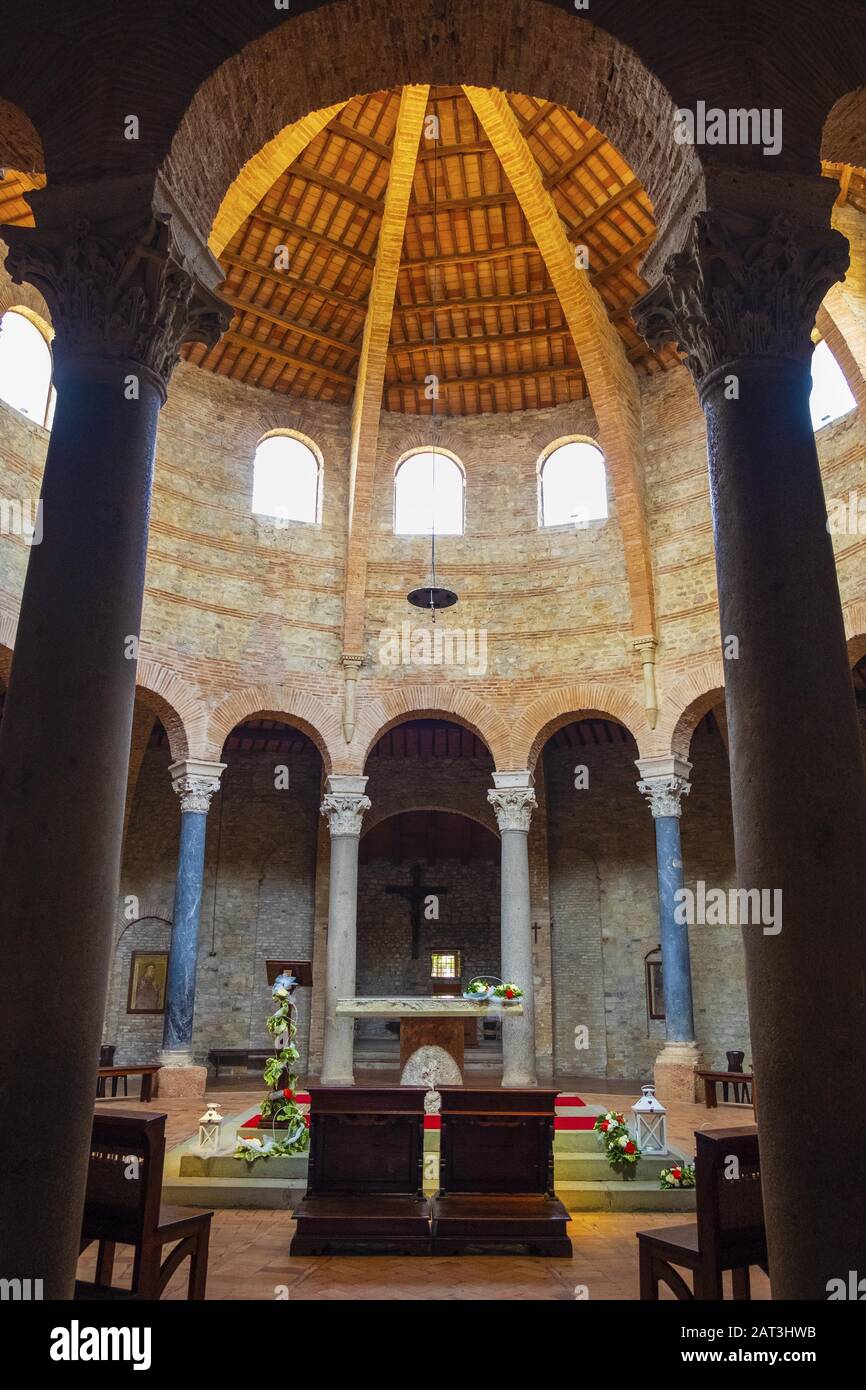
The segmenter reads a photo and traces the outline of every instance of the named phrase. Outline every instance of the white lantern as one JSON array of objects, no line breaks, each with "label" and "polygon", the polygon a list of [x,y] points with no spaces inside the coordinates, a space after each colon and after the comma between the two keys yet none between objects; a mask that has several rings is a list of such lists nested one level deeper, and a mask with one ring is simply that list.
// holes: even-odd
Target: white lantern
[{"label": "white lantern", "polygon": [[666,1138],[666,1109],[656,1097],[654,1085],[643,1085],[641,1098],[632,1106],[634,1139],[642,1154],[664,1154],[668,1153]]},{"label": "white lantern", "polygon": [[209,1103],[205,1113],[199,1118],[198,1145],[199,1152],[219,1152],[221,1128],[224,1121],[219,1104],[215,1103]]}]

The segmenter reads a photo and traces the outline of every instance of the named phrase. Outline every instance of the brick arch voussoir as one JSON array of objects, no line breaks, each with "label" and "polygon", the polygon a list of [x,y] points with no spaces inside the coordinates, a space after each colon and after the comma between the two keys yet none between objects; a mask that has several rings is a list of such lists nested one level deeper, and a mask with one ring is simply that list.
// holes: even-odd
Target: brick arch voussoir
[{"label": "brick arch voussoir", "polygon": [[[308,115],[364,93],[411,83],[464,83],[524,92],[560,103],[589,120],[615,144],[648,191],[660,226],[694,187],[702,169],[696,148],[675,142],[674,101],[661,80],[629,45],[612,32],[617,17],[611,15],[608,30],[597,27],[589,17],[533,0],[500,0],[494,26],[478,0],[449,0],[446,17],[431,20],[428,9],[412,0],[342,0],[290,15],[219,64],[197,86],[178,123],[160,173],[205,233],[210,230],[223,199],[246,164],[286,127]],[[256,103],[248,102],[249,91],[256,91]]]},{"label": "brick arch voussoir", "polygon": [[177,674],[156,661],[144,658],[139,660],[136,675],[137,693],[159,718],[165,728],[173,761],[193,756],[202,756],[194,751],[200,743],[206,723],[207,711],[200,695]]},{"label": "brick arch voussoir", "polygon": [[428,811],[463,817],[474,822],[498,838],[499,832],[492,811],[489,819],[481,811],[475,812],[458,808],[435,800],[426,799],[398,808],[389,805],[378,807],[374,804],[370,811],[366,812],[362,823],[361,839],[373,829],[398,815],[408,813]]},{"label": "brick arch voussoir", "polygon": [[696,668],[673,685],[663,699],[660,724],[657,732],[664,745],[663,751],[688,760],[691,739],[695,729],[706,713],[724,700],[724,667],[721,659],[715,659]]},{"label": "brick arch voussoir", "polygon": [[321,754],[326,775],[330,773],[340,758],[342,738],[339,713],[318,697],[290,686],[274,684],[246,688],[232,693],[211,712],[207,725],[205,744],[208,759],[219,760],[225,740],[234,727],[245,720],[256,716],[282,719],[308,736]]},{"label": "brick arch voussoir", "polygon": [[849,661],[852,668],[866,655],[866,602],[858,600],[845,606],[844,613],[845,631],[848,649]]},{"label": "brick arch voussoir", "polygon": [[647,731],[646,717],[643,708],[628,691],[611,686],[588,683],[577,683],[548,692],[522,711],[515,721],[512,732],[513,753],[515,760],[514,770],[523,769],[533,770],[544,745],[555,731],[574,720],[589,717],[612,719],[626,728],[640,748]]},{"label": "brick arch voussoir", "polygon": [[375,743],[392,728],[410,719],[433,718],[450,719],[471,731],[486,745],[498,770],[509,765],[511,737],[507,723],[498,711],[478,696],[461,689],[446,685],[404,687],[385,694],[365,704],[359,718],[354,741],[359,750],[359,767],[363,768]]}]

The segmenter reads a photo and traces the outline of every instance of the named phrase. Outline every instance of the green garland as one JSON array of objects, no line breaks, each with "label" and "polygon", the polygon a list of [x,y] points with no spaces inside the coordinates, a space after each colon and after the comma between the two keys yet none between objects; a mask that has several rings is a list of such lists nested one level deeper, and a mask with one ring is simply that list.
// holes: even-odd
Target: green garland
[{"label": "green garland", "polygon": [[285,1138],[279,1138],[277,1130],[272,1130],[272,1137],[266,1141],[239,1140],[234,1156],[251,1164],[260,1159],[292,1156],[306,1152],[309,1147],[309,1116],[302,1112],[295,1097],[297,1077],[293,1071],[289,1071],[287,1088],[275,1089],[287,1070],[301,1056],[293,1041],[298,1033],[294,1018],[295,1008],[292,997],[294,982],[291,976],[281,974],[275,982],[272,991],[276,1010],[266,1019],[266,1027],[274,1042],[275,1053],[265,1064],[263,1079],[268,1090],[260,1106],[261,1118],[271,1117],[272,1122],[286,1121]]}]

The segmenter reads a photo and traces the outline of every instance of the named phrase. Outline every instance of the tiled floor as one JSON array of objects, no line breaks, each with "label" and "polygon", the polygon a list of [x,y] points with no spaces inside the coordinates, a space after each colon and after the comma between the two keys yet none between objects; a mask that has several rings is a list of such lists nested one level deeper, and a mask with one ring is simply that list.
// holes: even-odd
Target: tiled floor
[{"label": "tiled floor", "polygon": [[[472,1256],[445,1258],[397,1257],[288,1257],[294,1225],[290,1212],[218,1210],[213,1219],[208,1279],[209,1299],[275,1300],[462,1300],[513,1299],[517,1300],[636,1299],[638,1292],[636,1231],[687,1220],[663,1214],[579,1213],[569,1223],[574,1252],[571,1260],[530,1257]],[[693,1130],[752,1123],[752,1115],[748,1107],[721,1107],[713,1112],[696,1105],[672,1105],[668,1118],[670,1143],[688,1153],[694,1151]],[[166,1134],[169,1148],[193,1133],[203,1102],[166,1099],[140,1109],[159,1109],[167,1114]],[[255,1104],[262,1091],[231,1086],[210,1091],[207,1098],[220,1101],[227,1114]],[[629,1096],[579,1092],[587,1102],[622,1107],[630,1102]],[[752,1271],[752,1297],[769,1298],[769,1283],[760,1271]],[[183,1271],[177,1272],[164,1296],[175,1299],[184,1295]],[[131,1263],[123,1249],[118,1250],[117,1277],[125,1283]],[[93,1254],[87,1251],[79,1264],[82,1277],[92,1276]],[[109,1106],[139,1109],[138,1100],[105,1102]]]}]

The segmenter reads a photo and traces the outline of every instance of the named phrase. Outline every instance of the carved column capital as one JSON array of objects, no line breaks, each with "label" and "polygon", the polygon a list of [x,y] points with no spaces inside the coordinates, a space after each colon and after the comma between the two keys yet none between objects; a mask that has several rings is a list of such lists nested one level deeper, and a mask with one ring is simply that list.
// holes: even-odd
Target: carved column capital
[{"label": "carved column capital", "polygon": [[719,206],[695,215],[685,248],[667,259],[660,282],[635,304],[632,315],[640,333],[652,347],[673,340],[686,356],[686,363],[698,388],[713,371],[740,361],[761,357],[788,357],[808,366],[812,349],[811,334],[817,311],[830,285],[843,278],[849,262],[846,239],[835,230],[807,228],[790,211],[778,211],[763,219]]},{"label": "carved column capital", "polygon": [[690,793],[691,787],[689,779],[691,764],[685,760],[672,756],[636,760],[642,778],[636,785],[649,804],[653,818],[680,817],[682,798]]},{"label": "carved column capital", "polygon": [[363,776],[331,775],[327,782],[327,790],[320,808],[321,814],[327,818],[331,837],[342,836],[360,837],[363,815],[371,806],[371,801],[363,792],[368,778]]},{"label": "carved column capital", "polygon": [[169,769],[172,780],[172,788],[180,799],[182,813],[189,812],[206,815],[209,809],[213,795],[219,790],[221,774],[227,764],[186,759],[172,764]]},{"label": "carved column capital", "polygon": [[181,225],[181,215],[163,206],[148,218],[132,224],[98,223],[77,211],[65,225],[4,228],[3,235],[9,246],[6,264],[14,283],[30,282],[42,293],[50,309],[56,334],[53,344],[56,365],[60,372],[81,359],[125,362],[148,373],[164,396],[183,343],[191,340],[213,345],[229,324],[232,312],[213,291],[223,274],[213,257],[190,254],[189,228]]},{"label": "carved column capital", "polygon": [[494,810],[500,831],[515,830],[528,833],[530,827],[532,811],[537,804],[532,774],[528,772],[517,773],[494,773],[494,788],[488,791],[487,798]]}]

